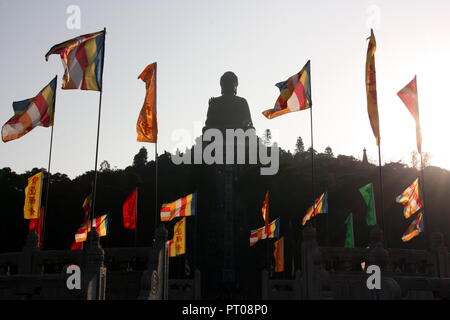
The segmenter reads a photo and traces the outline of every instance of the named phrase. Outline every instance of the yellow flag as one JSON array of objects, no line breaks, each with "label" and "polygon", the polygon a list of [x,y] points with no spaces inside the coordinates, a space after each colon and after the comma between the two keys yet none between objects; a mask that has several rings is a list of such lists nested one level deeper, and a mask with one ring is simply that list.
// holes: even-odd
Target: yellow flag
[{"label": "yellow flag", "polygon": [[41,203],[41,194],[42,188],[43,174],[44,173],[40,172],[29,178],[28,179],[28,184],[25,190],[24,214],[24,219],[35,219],[39,217],[39,211]]},{"label": "yellow flag", "polygon": [[186,226],[186,218],[183,218],[175,224],[173,240],[175,248],[176,256],[180,255],[185,254],[185,250]]},{"label": "yellow flag", "polygon": [[376,144],[379,145],[380,141],[379,118],[378,113],[377,96],[376,77],[375,58],[376,44],[376,40],[372,29],[368,47],[366,61],[366,83],[367,103],[367,107],[369,118],[373,133],[376,139]]},{"label": "yellow flag", "polygon": [[144,104],[140,112],[137,123],[137,141],[141,142],[145,142],[156,143],[157,139],[158,128],[157,123],[156,100],[156,74],[157,68],[156,62],[147,66],[138,78],[144,81],[146,85],[146,95],[145,99]]}]

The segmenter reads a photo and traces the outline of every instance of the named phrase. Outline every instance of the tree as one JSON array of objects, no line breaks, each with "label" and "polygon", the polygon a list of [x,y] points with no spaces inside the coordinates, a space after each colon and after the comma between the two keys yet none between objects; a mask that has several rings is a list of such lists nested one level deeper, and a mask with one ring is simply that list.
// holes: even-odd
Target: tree
[{"label": "tree", "polygon": [[111,167],[108,161],[107,160],[103,160],[105,161],[101,162],[100,166],[100,170],[99,170],[100,172],[109,171],[111,170]]},{"label": "tree", "polygon": [[270,146],[272,137],[270,129],[266,129],[263,135],[263,144],[267,146]]},{"label": "tree", "polygon": [[144,168],[147,163],[147,158],[148,154],[147,151],[145,147],[142,147],[139,151],[134,157],[133,163],[133,167],[138,168]]},{"label": "tree", "polygon": [[420,162],[418,152],[414,150],[414,151],[411,152],[411,167],[416,169],[420,169]]},{"label": "tree", "polygon": [[327,146],[325,149],[325,155],[327,155],[327,157],[333,158],[334,156],[332,149],[330,146]]},{"label": "tree", "polygon": [[299,136],[297,139],[295,147],[295,154],[302,153],[305,151],[304,144],[302,138]]}]

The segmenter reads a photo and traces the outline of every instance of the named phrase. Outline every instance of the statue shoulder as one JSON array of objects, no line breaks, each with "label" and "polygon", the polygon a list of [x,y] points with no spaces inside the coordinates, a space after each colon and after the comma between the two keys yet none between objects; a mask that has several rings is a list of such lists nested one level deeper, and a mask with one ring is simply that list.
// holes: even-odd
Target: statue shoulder
[{"label": "statue shoulder", "polygon": [[209,100],[208,104],[211,106],[212,105],[213,105],[217,104],[220,98],[221,97],[211,97]]},{"label": "statue shoulder", "polygon": [[238,96],[236,96],[236,98],[239,102],[240,103],[244,105],[248,106],[248,103],[246,99],[242,97]]}]

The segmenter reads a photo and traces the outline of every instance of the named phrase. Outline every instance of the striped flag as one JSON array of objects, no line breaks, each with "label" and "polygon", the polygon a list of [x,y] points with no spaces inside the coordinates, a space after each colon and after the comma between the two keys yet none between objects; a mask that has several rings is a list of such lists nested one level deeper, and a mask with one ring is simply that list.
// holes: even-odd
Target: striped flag
[{"label": "striped flag", "polygon": [[20,138],[29,132],[34,128],[38,126],[49,127],[53,125],[54,116],[55,100],[57,77],[55,77],[52,81],[39,92],[35,97],[20,101],[13,102],[14,116],[3,125],[1,133],[2,135],[2,140],[5,142]]},{"label": "striped flag", "polygon": [[62,89],[76,89],[101,91],[102,87],[103,61],[104,49],[105,31],[102,31],[80,36],[56,45],[49,50],[45,56],[46,61],[48,61],[48,57],[53,54],[59,54],[62,60],[65,72],[63,78]]},{"label": "striped flag", "polygon": [[420,210],[423,206],[420,199],[419,188],[419,180],[417,177],[416,180],[400,195],[396,198],[396,202],[402,204],[404,207],[404,215],[407,220],[410,217]]},{"label": "striped flag", "polygon": [[423,218],[423,213],[419,213],[405,232],[402,237],[402,241],[405,242],[409,241],[420,234],[420,233],[424,231]]},{"label": "striped flag", "polygon": [[[102,217],[94,218],[92,222],[92,226],[97,232],[100,238],[101,237],[108,235],[108,217],[109,216],[105,215],[100,216]],[[83,225],[79,228],[75,234],[75,241],[78,242],[83,242],[87,240],[87,235],[89,231],[90,233],[91,228],[91,224],[89,220],[88,219],[87,223],[83,223]]]},{"label": "striped flag", "polygon": [[275,118],[284,114],[296,111],[304,110],[312,107],[310,74],[310,61],[308,61],[301,71],[283,82],[280,82],[275,85],[280,89],[280,94],[273,108],[263,112],[263,115],[269,119]]},{"label": "striped flag", "polygon": [[277,238],[279,237],[280,227],[280,218],[277,218],[277,219],[268,224],[268,226],[264,226],[258,229],[254,230],[251,231],[250,238],[250,246],[253,246],[257,241],[262,240],[269,238]]},{"label": "striped flag", "polygon": [[173,202],[167,204],[163,204],[160,211],[161,221],[171,221],[174,217],[194,216],[196,213],[196,197],[197,197],[196,193],[188,195]]},{"label": "striped flag", "polygon": [[319,214],[326,213],[328,213],[328,192],[324,192],[320,197],[320,198],[316,199],[314,205],[309,208],[302,221],[302,226],[303,226],[313,217]]},{"label": "striped flag", "polygon": [[406,106],[411,114],[415,120],[416,124],[416,136],[418,152],[422,154],[422,138],[420,122],[419,111],[418,97],[417,88],[417,77],[415,76],[413,80],[409,83],[401,90],[397,94]]}]

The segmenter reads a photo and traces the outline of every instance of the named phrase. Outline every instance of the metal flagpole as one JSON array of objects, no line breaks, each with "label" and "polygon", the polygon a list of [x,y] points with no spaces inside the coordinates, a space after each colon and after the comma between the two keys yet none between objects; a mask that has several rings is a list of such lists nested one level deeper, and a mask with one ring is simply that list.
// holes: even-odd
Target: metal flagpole
[{"label": "metal flagpole", "polygon": [[93,188],[93,192],[92,209],[90,213],[90,221],[89,223],[91,228],[90,237],[90,244],[92,244],[93,236],[92,223],[93,217],[95,213],[96,197],[97,184],[98,172],[97,168],[98,160],[98,154],[99,138],[100,130],[101,108],[102,104],[103,82],[103,76],[105,49],[106,28],[104,28],[103,45],[101,68],[102,75],[101,86],[99,101],[98,119],[97,130],[96,151],[95,162],[94,183]]},{"label": "metal flagpole", "polygon": [[[313,108],[311,105],[310,110],[310,120],[311,140],[311,176],[312,174],[311,183],[311,188],[313,204],[313,215],[316,208],[315,198],[314,181],[314,153],[313,134]],[[316,222],[312,221],[313,226],[316,227]],[[312,219],[314,217],[311,217],[311,221]]]},{"label": "metal flagpole", "polygon": [[[156,231],[158,220],[158,169],[158,147],[157,138],[156,136],[155,143],[155,218],[154,235],[156,235]],[[155,108],[157,105],[157,65],[155,65]]]},{"label": "metal flagpole", "polygon": [[380,193],[380,202],[381,213],[380,217],[381,219],[381,223],[384,235],[383,237],[386,248],[388,247],[388,237],[385,226],[384,221],[384,214],[383,195],[383,190],[382,173],[381,154],[381,142],[379,142],[378,145],[379,168],[379,173]]},{"label": "metal flagpole", "polygon": [[[49,191],[50,187],[51,169],[52,145],[53,143],[54,123],[56,104],[56,87],[55,85],[54,97],[53,95],[54,101],[54,106],[52,118],[51,135],[50,139],[49,156],[48,162],[47,177],[47,182],[46,195],[45,204],[43,212],[42,223],[41,237],[42,237],[41,241],[42,249],[44,245],[44,240],[45,230],[46,220],[48,209]],[[56,84],[57,82],[57,75],[56,78]]]}]

